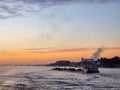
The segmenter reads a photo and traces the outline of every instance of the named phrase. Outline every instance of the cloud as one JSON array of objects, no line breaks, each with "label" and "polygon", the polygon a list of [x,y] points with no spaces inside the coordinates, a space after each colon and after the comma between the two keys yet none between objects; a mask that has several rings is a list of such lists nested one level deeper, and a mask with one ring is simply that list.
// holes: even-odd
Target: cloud
[{"label": "cloud", "polygon": [[[48,48],[31,48],[29,49],[24,49],[23,53],[24,52],[33,53],[54,53],[67,52],[81,52],[86,51],[95,50],[98,48],[74,48],[66,49],[62,49]],[[105,50],[120,50],[120,47],[107,47],[105,48],[103,49]]]},{"label": "cloud", "polygon": [[120,50],[120,47],[107,47],[109,48],[104,48],[104,50]]},{"label": "cloud", "polygon": [[[58,49],[53,47],[51,48],[31,48],[20,50],[4,50],[0,51],[0,55],[7,56],[19,56],[24,55],[28,54],[26,55],[35,54],[43,54],[44,55],[50,53],[48,54],[62,53],[70,53],[79,52],[84,53],[85,52],[94,51],[92,52],[96,51],[97,48],[78,48],[64,49]],[[116,50],[120,50],[120,47],[108,47],[103,49],[105,50],[104,51],[112,50],[112,51]]]},{"label": "cloud", "polygon": [[24,49],[24,52],[33,53],[55,53],[68,52],[74,52],[85,51],[94,50],[96,48],[76,48],[66,49],[62,49],[48,48],[33,48],[29,49]]},{"label": "cloud", "polygon": [[0,0],[0,18],[3,19],[11,18],[13,17],[20,16],[25,13],[30,13],[35,11],[39,11],[40,9],[47,8],[53,6],[65,5],[77,3],[101,3],[116,2],[120,2],[120,0]]}]

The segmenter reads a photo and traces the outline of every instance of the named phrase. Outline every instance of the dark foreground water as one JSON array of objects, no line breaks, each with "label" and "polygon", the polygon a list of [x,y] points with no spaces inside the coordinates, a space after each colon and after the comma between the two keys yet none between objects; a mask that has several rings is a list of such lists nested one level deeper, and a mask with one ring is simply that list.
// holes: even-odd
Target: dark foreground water
[{"label": "dark foreground water", "polygon": [[120,90],[120,69],[112,69],[106,68],[108,69],[102,68],[100,69],[101,73],[99,74],[87,74],[77,73],[61,71],[53,71],[52,72],[51,67],[45,67],[39,66],[41,67],[25,66],[1,66],[0,69],[0,90]]}]

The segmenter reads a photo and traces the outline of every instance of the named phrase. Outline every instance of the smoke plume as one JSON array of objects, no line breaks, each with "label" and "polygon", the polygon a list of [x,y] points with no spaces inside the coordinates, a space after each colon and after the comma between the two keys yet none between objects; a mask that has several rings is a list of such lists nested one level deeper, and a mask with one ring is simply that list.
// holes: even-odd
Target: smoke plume
[{"label": "smoke plume", "polygon": [[100,55],[103,50],[103,48],[98,48],[96,52],[94,53],[93,54],[91,58],[95,61],[97,61],[97,59],[98,59]]}]

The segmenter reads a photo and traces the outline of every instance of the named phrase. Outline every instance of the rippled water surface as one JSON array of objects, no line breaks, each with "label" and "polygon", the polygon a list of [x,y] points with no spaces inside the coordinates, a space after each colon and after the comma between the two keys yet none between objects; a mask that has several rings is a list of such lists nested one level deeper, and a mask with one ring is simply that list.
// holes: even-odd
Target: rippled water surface
[{"label": "rippled water surface", "polygon": [[102,68],[100,69],[101,73],[99,74],[84,74],[77,72],[76,73],[74,72],[56,71],[52,71],[51,68],[53,67],[48,67],[38,66],[40,67],[32,66],[1,66],[0,69],[0,90],[120,90],[120,69],[116,69]]}]

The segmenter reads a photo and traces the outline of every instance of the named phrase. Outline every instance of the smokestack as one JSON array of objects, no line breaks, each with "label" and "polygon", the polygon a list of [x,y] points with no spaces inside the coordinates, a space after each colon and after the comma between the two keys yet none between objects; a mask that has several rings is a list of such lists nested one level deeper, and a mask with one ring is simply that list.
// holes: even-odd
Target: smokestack
[{"label": "smokestack", "polygon": [[97,61],[97,59],[98,59],[100,55],[103,50],[103,48],[98,48],[96,52],[94,53],[93,54],[91,58],[95,61]]}]

